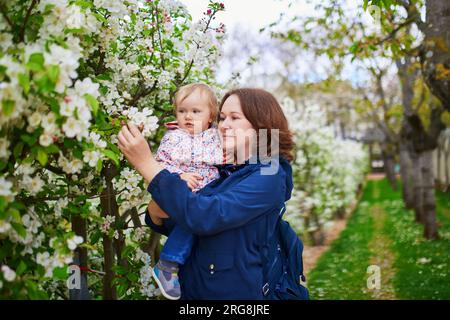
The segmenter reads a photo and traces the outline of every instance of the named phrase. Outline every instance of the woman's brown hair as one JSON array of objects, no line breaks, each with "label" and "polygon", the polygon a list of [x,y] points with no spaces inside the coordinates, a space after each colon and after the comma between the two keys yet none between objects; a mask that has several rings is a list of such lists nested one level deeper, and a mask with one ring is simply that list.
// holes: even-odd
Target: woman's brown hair
[{"label": "woman's brown hair", "polygon": [[279,155],[290,161],[294,160],[292,152],[294,145],[292,132],[288,129],[288,122],[280,105],[272,94],[262,89],[254,88],[239,88],[227,92],[220,103],[219,111],[221,111],[224,103],[230,95],[236,95],[239,99],[241,106],[244,115],[256,131],[258,133],[260,129],[267,129],[268,135],[267,143],[268,143],[267,149],[270,156],[276,156],[270,154],[271,138],[271,129],[279,129]]}]

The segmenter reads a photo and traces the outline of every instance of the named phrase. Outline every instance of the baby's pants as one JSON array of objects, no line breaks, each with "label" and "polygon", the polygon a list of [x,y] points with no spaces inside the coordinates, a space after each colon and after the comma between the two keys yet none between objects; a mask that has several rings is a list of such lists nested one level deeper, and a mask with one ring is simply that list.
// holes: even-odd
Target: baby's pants
[{"label": "baby's pants", "polygon": [[184,229],[177,225],[176,224],[172,231],[169,235],[167,240],[162,250],[160,255],[160,259],[168,261],[175,262],[179,264],[184,264],[186,260],[189,256],[193,247],[194,237],[191,233],[188,232]]}]

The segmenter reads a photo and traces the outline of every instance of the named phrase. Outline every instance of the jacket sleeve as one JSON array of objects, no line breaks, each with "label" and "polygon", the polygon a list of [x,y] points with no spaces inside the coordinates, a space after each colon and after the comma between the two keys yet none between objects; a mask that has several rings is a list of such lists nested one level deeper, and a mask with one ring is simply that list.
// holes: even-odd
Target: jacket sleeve
[{"label": "jacket sleeve", "polygon": [[154,177],[147,189],[158,204],[175,222],[192,233],[198,235],[213,235],[223,231],[241,226],[254,219],[269,212],[283,202],[285,189],[283,170],[274,175],[261,175],[259,170],[257,170],[226,191],[212,195],[204,195],[191,192],[184,181],[180,179],[178,175],[172,174],[166,170],[162,170]]}]

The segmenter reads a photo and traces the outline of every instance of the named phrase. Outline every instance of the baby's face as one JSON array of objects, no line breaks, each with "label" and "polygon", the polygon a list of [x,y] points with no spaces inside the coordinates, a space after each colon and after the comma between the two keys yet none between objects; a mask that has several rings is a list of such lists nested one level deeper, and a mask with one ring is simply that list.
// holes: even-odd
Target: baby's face
[{"label": "baby's face", "polygon": [[186,98],[180,104],[177,108],[176,113],[177,122],[179,127],[188,131],[190,134],[199,133],[209,128],[209,125],[212,120],[211,117],[211,113],[206,95],[203,95],[199,90],[195,90]]}]

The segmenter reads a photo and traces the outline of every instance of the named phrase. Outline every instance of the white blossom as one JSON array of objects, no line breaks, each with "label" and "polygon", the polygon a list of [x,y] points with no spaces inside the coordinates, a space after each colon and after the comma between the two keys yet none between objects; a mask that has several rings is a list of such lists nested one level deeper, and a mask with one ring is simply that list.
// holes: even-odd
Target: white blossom
[{"label": "white blossom", "polygon": [[73,236],[73,237],[67,240],[67,244],[70,250],[75,250],[77,246],[78,245],[82,243],[83,243],[83,237],[79,236]]},{"label": "white blossom", "polygon": [[1,270],[3,272],[3,276],[6,281],[11,282],[15,280],[16,276],[16,275],[15,271],[10,268],[10,267],[6,265],[2,265]]},{"label": "white blossom", "polygon": [[97,151],[93,150],[95,151],[84,151],[83,154],[83,161],[87,163],[92,167],[95,167],[97,163],[101,156],[101,154]]}]

